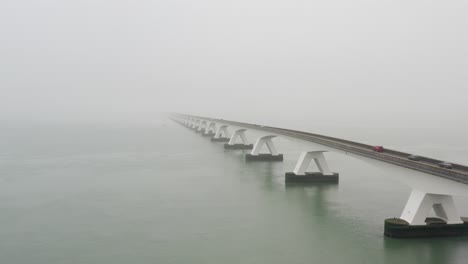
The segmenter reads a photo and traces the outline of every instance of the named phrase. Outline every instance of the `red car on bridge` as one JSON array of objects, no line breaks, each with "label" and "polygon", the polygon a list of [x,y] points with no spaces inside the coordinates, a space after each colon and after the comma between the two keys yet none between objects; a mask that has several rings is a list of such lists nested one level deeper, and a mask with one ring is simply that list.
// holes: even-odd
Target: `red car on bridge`
[{"label": "red car on bridge", "polygon": [[384,150],[383,146],[374,146],[373,149],[374,151],[379,152],[384,152]]}]

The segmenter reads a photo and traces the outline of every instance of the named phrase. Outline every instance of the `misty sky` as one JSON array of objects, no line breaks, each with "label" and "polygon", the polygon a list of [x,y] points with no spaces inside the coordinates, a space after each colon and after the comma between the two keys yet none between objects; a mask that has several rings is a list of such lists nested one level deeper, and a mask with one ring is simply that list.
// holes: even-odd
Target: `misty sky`
[{"label": "misty sky", "polygon": [[325,1],[269,0],[168,0],[164,1],[80,0],[3,0],[0,4],[0,111],[0,120],[51,121],[147,121],[164,112],[173,111],[228,118],[244,119],[249,115],[259,117],[281,113],[281,118],[324,118],[352,120],[401,117],[438,122],[466,122],[468,90],[468,3],[464,1],[411,1],[329,0]]}]

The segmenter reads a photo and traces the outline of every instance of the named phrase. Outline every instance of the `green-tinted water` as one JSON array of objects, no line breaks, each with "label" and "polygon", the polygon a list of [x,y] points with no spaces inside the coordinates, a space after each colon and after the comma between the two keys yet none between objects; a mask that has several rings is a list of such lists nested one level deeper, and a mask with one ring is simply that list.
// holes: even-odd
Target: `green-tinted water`
[{"label": "green-tinted water", "polygon": [[[346,157],[332,154],[328,155],[331,167],[341,173],[340,184],[305,187],[288,187],[284,185],[283,173],[292,169],[301,149],[278,147],[285,152],[285,163],[244,163],[243,151],[224,151],[221,143],[214,143],[176,124],[132,128],[112,127],[5,127],[0,146],[0,263],[58,263],[318,263],[465,263],[468,258],[468,238],[399,240],[383,238],[383,222],[385,218],[399,216],[409,194],[410,188],[384,177],[378,177],[379,169]],[[457,200],[457,204],[466,216],[467,200]]]}]

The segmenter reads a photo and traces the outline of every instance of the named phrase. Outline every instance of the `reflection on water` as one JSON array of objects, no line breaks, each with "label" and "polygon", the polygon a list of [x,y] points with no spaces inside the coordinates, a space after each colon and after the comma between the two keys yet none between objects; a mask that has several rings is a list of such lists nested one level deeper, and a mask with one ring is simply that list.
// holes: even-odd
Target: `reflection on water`
[{"label": "reflection on water", "polygon": [[288,199],[294,199],[302,205],[306,206],[307,210],[310,210],[324,212],[321,216],[321,218],[325,218],[326,216],[328,202],[326,198],[327,198],[327,193],[332,192],[336,192],[338,187],[337,183],[328,183],[322,182],[307,186],[302,186],[296,183],[289,183],[285,185],[286,192]]},{"label": "reflection on water", "polygon": [[[420,239],[403,239],[405,240],[398,239],[384,238],[384,246],[386,258],[387,260],[394,259],[399,259],[403,264],[403,261],[408,261],[405,263],[428,263],[432,264],[445,263],[464,263],[460,258],[460,254],[466,254],[467,244],[466,238],[442,238]],[[388,261],[385,263],[393,263]]]}]

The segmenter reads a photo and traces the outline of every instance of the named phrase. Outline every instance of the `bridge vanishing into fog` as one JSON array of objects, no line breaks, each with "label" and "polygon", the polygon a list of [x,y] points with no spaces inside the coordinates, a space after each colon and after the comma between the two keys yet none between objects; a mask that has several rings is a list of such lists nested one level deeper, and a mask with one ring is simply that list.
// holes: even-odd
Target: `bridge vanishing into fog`
[{"label": "bridge vanishing into fog", "polygon": [[[347,140],[306,132],[267,126],[192,115],[171,114],[173,120],[204,135],[211,137],[212,142],[226,142],[224,146],[227,149],[252,149],[250,153],[246,154],[246,161],[283,161],[283,155],[278,153],[272,138],[281,137],[290,140],[314,143],[314,149],[305,149],[293,171],[285,173],[285,183],[290,184],[338,184],[339,174],[330,170],[324,154],[328,151],[341,153],[366,160],[371,160],[418,172],[419,177],[413,185],[413,189],[400,218],[385,219],[385,235],[393,237],[419,237],[468,235],[468,219],[460,217],[455,206],[452,195],[456,193],[462,195],[468,195],[468,166],[450,163],[435,159],[369,145]],[[262,136],[257,139],[255,144],[249,144],[246,135],[247,130],[262,132]],[[446,180],[431,183],[424,180],[424,176],[437,176]],[[317,166],[319,172],[305,172],[313,160]],[[260,153],[265,146],[269,153]],[[435,217],[429,217],[431,210],[435,213]],[[235,130],[231,136],[229,127]]]}]

